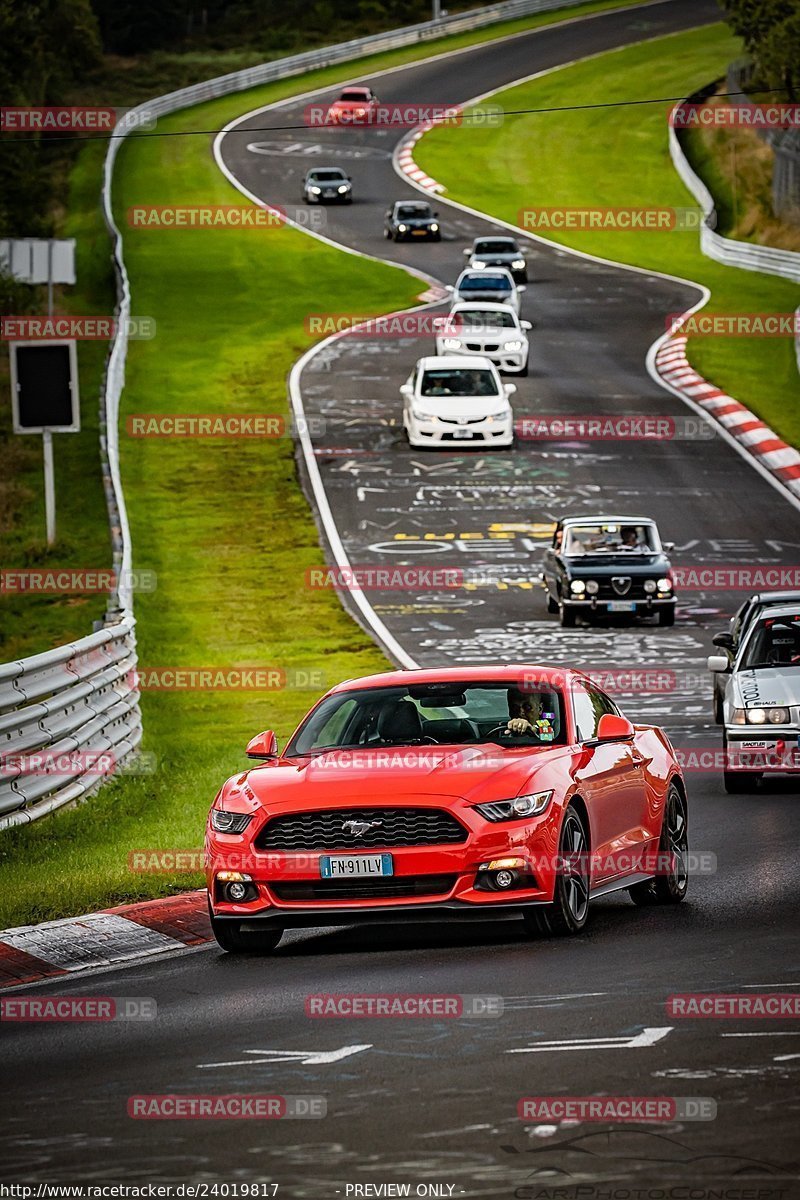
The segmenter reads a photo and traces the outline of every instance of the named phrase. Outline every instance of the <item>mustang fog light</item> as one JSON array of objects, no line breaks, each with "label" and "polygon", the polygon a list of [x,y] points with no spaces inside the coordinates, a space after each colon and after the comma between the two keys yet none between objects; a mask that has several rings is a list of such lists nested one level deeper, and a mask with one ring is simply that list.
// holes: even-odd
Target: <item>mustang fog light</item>
[{"label": "mustang fog light", "polygon": [[656,583],[654,580],[646,579],[643,584],[644,591],[649,594],[651,594],[656,591]]},{"label": "mustang fog light", "polygon": [[234,882],[227,885],[226,891],[229,898],[233,901],[239,902],[243,900],[247,894],[248,890],[247,885],[241,882]]},{"label": "mustang fog light", "polygon": [[251,876],[247,873],[236,871],[221,871],[216,874],[216,880],[218,887],[218,897],[236,903],[257,898],[257,892]]},{"label": "mustang fog light", "polygon": [[586,589],[586,583],[582,580],[573,580],[570,585],[571,592],[578,594],[583,594]]},{"label": "mustang fog light", "polygon": [[501,870],[495,874],[495,883],[498,888],[504,889],[512,887],[516,882],[518,877],[515,872],[508,870]]},{"label": "mustang fog light", "polygon": [[503,891],[518,887],[532,888],[537,886],[526,859],[522,857],[506,857],[488,861],[480,864],[475,884],[476,890],[487,891]]},{"label": "mustang fog light", "polygon": [[586,589],[589,594],[594,595],[598,594],[599,588],[599,583],[594,580],[590,580],[586,582]]}]

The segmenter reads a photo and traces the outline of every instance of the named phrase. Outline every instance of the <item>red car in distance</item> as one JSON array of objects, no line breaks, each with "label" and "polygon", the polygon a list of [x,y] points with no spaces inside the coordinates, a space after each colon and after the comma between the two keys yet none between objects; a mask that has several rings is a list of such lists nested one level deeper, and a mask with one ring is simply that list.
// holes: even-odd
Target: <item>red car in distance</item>
[{"label": "red car in distance", "polygon": [[288,928],[371,922],[520,916],[526,930],[545,935],[575,935],[585,926],[590,898],[625,888],[637,904],[678,903],[687,891],[687,796],[681,770],[666,734],[656,726],[632,725],[612,700],[581,672],[533,665],[399,671],[352,680],[334,687],[309,711],[281,753],[273,732],[260,733],[247,747],[248,756],[263,762],[227,780],[212,803],[206,834],[207,883],[213,932],[222,949],[233,952],[272,950]]},{"label": "red car in distance", "polygon": [[343,89],[339,98],[331,103],[326,114],[326,123],[335,124],[342,124],[365,125],[370,124],[378,108],[379,102],[372,89],[366,86],[349,86]]}]

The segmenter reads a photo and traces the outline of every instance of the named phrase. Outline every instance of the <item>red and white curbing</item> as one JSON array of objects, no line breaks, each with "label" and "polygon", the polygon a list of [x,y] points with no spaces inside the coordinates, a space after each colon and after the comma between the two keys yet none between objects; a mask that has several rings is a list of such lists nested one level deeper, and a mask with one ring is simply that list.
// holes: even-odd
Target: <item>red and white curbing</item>
[{"label": "red and white curbing", "polygon": [[396,154],[396,161],[400,171],[422,187],[439,194],[446,192],[446,188],[419,168],[413,160],[413,148],[423,135],[434,127],[435,122],[428,122],[416,128],[401,142]]},{"label": "red and white curbing", "polygon": [[759,463],[773,474],[792,495],[800,497],[800,452],[780,439],[773,430],[742,404],[707,381],[692,368],[686,356],[687,335],[677,335],[665,341],[655,355],[655,367],[661,378],[673,388],[701,407],[727,430]]},{"label": "red and white curbing", "polygon": [[0,989],[22,985],[50,978],[70,976],[91,968],[106,967],[190,946],[201,945],[212,940],[205,890],[201,890],[172,897],[123,906],[82,916],[0,931]]}]

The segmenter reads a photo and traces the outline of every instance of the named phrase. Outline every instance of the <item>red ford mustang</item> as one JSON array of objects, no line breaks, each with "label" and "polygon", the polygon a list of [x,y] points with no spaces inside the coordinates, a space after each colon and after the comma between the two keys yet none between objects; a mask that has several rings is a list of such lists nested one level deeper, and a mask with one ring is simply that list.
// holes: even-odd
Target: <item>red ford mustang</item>
[{"label": "red ford mustang", "polygon": [[332,102],[328,109],[326,119],[327,123],[336,124],[369,124],[373,119],[379,103],[377,98],[368,86],[351,86],[344,89],[338,99]]},{"label": "red ford mustang", "polygon": [[273,950],[285,929],[369,921],[521,915],[526,929],[546,935],[578,933],[586,923],[590,898],[624,888],[637,904],[680,902],[687,892],[687,798],[681,771],[665,733],[655,726],[632,726],[612,700],[580,672],[532,665],[391,672],[349,681],[334,688],[311,709],[280,754],[272,731],[256,736],[246,750],[264,763],[227,780],[213,802],[206,833],[207,878],[213,931],[221,947],[232,952]]}]

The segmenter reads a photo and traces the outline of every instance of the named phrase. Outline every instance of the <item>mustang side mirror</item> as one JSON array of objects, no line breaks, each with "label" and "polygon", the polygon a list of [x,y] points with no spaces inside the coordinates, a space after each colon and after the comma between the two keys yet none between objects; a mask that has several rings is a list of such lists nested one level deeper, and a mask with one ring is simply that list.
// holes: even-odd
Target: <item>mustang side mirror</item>
[{"label": "mustang side mirror", "polygon": [[276,734],[271,729],[260,733],[251,739],[246,748],[247,757],[255,759],[272,759],[278,757],[278,746]]},{"label": "mustang side mirror", "polygon": [[733,637],[731,633],[726,631],[722,631],[714,635],[712,639],[712,644],[725,649],[731,649],[733,646]]},{"label": "mustang side mirror", "polygon": [[597,743],[613,742],[632,739],[635,731],[631,722],[625,717],[611,713],[605,713],[600,718],[597,729],[596,739]]},{"label": "mustang side mirror", "polygon": [[707,658],[707,669],[713,673],[724,673],[730,670],[730,663],[727,655],[712,655]]}]

